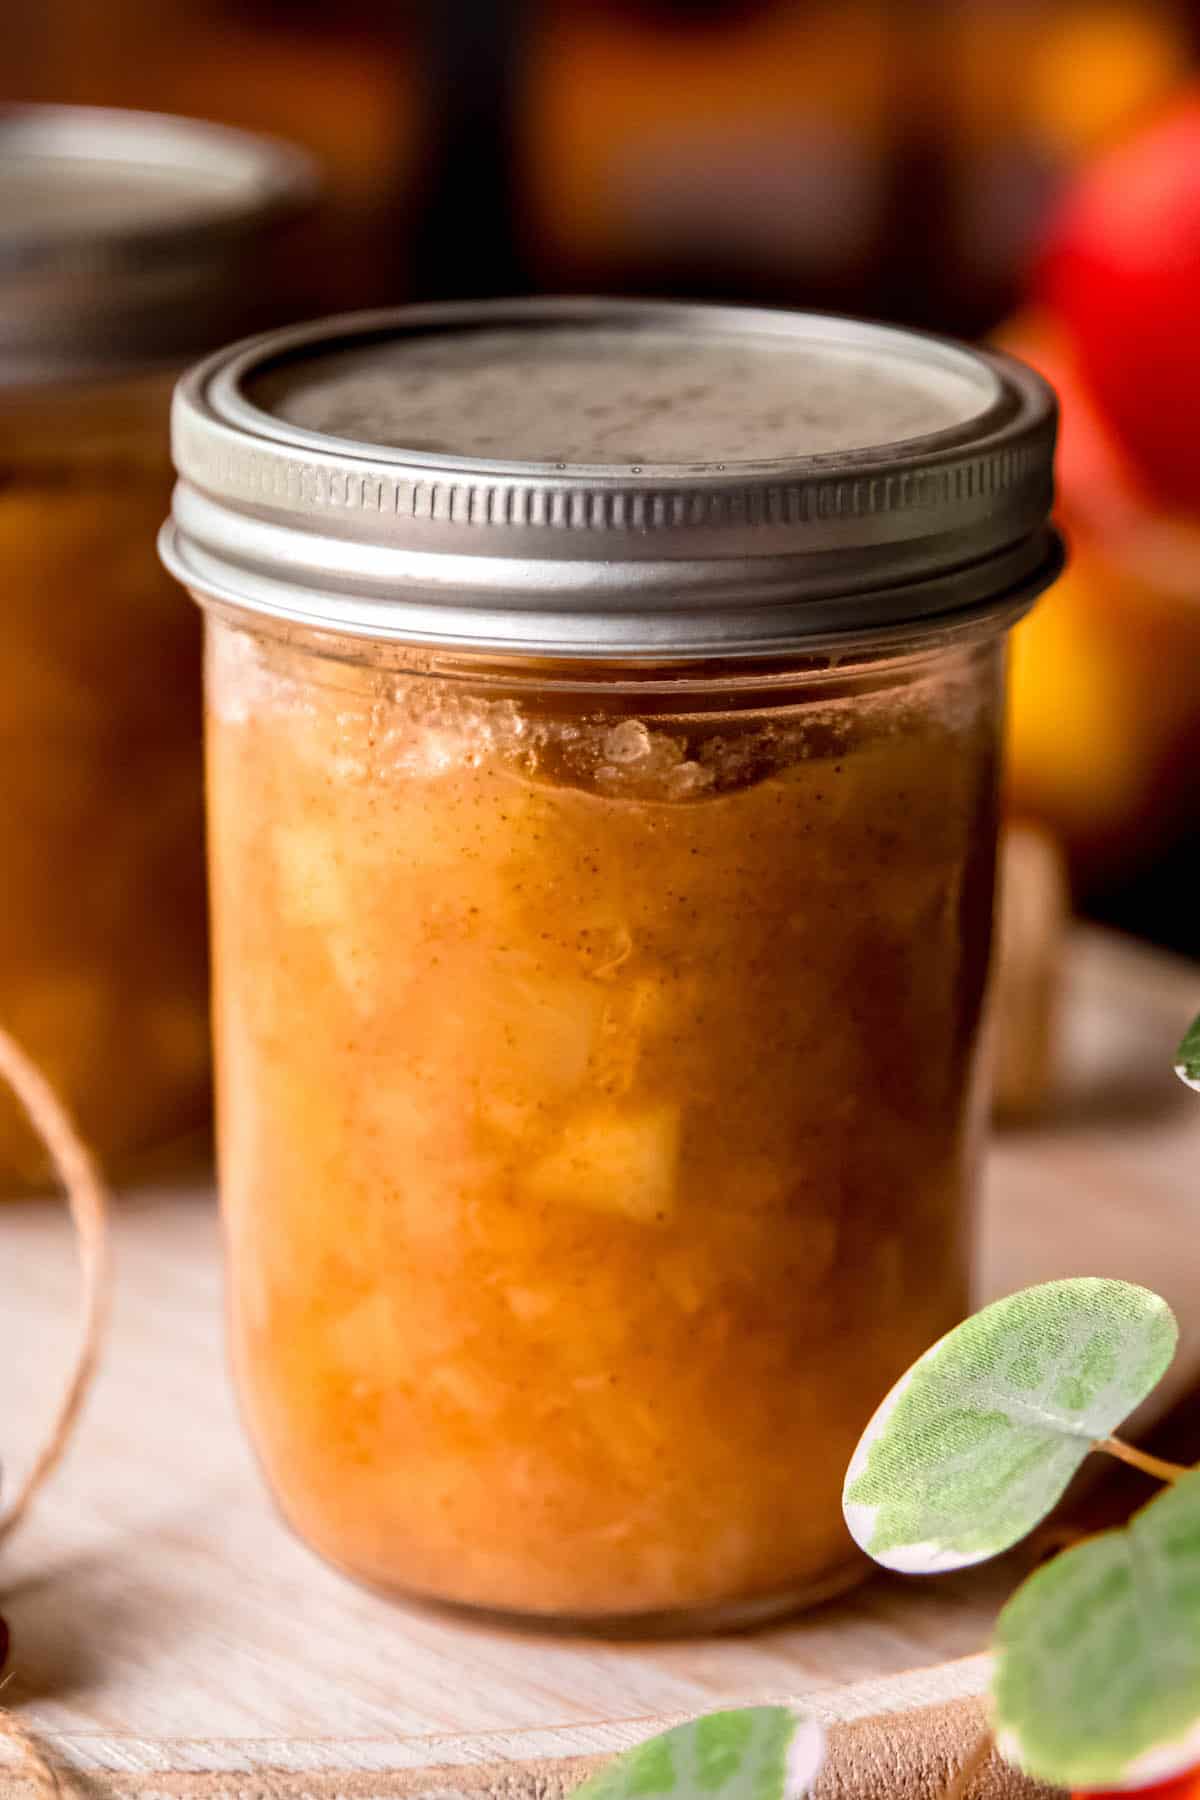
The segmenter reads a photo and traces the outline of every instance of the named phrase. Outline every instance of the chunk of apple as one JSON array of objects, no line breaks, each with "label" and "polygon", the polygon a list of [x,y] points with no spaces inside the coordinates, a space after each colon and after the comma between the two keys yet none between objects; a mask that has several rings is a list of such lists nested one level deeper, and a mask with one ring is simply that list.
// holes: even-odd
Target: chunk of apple
[{"label": "chunk of apple", "polygon": [[665,1102],[632,1109],[596,1109],[578,1114],[565,1129],[561,1143],[528,1171],[523,1183],[527,1195],[539,1201],[576,1206],[650,1225],[666,1221],[674,1208],[681,1122],[679,1108]]}]

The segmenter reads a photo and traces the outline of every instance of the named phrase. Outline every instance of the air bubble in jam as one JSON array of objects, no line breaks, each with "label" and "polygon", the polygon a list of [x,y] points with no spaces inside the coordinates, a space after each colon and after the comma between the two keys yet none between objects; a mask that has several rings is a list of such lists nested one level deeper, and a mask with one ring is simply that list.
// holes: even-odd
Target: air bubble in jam
[{"label": "air bubble in jam", "polygon": [[675,799],[702,794],[714,785],[714,772],[688,757],[686,741],[661,731],[653,731],[640,720],[626,719],[602,733],[599,744],[596,784],[603,792]]},{"label": "air bubble in jam", "polygon": [[990,923],[999,661],[994,646],[961,650],[849,689],[830,676],[731,710],[656,713],[629,687],[575,693],[545,684],[498,694],[481,680],[333,660],[210,620],[210,789],[226,1205],[238,1374],[261,1456],[290,1519],[329,1558],[375,1584],[494,1610],[580,1619],[674,1614],[824,1590],[853,1568],[840,1512],[841,1475],[863,1420],[906,1365],[962,1313],[966,1266],[963,1209],[976,1143],[976,1050]]},{"label": "air bubble in jam", "polygon": [[638,720],[628,719],[606,731],[603,741],[602,752],[608,763],[620,765],[632,764],[645,760],[652,752],[652,739],[646,726]]}]

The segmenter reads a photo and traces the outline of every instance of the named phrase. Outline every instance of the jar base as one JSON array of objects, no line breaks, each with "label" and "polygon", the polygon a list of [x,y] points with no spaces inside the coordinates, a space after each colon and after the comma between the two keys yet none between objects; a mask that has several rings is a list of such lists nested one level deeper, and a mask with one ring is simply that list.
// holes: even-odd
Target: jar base
[{"label": "jar base", "polygon": [[529,1636],[602,1639],[612,1641],[647,1641],[692,1638],[750,1631],[776,1623],[834,1600],[862,1583],[873,1571],[869,1559],[857,1557],[819,1579],[750,1598],[659,1611],[585,1614],[524,1613],[448,1600],[365,1578],[330,1558],[321,1557],[342,1576],[397,1604],[427,1613],[446,1621]]}]

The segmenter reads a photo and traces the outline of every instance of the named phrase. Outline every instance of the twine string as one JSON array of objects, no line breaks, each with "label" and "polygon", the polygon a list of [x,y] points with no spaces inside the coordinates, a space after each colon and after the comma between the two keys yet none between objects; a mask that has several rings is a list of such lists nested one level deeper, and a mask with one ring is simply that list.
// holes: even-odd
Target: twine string
[{"label": "twine string", "polygon": [[[0,1077],[9,1085],[47,1151],[64,1190],[78,1245],[81,1279],[80,1325],[75,1355],[47,1433],[9,1504],[0,1515],[0,1546],[7,1540],[28,1515],[34,1499],[65,1455],[96,1370],[109,1311],[111,1268],[108,1240],[108,1196],[96,1164],[55,1092],[15,1039],[0,1025]],[[62,1800],[60,1777],[27,1727],[9,1711],[0,1707],[0,1735],[15,1745],[19,1753],[18,1768],[27,1776],[39,1800]]]}]

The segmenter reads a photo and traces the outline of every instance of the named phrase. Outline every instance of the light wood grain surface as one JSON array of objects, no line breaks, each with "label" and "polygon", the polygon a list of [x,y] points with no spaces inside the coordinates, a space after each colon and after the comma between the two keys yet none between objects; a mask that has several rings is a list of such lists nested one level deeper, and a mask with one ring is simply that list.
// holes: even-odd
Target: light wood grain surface
[{"label": "light wood grain surface", "polygon": [[[926,1583],[881,1578],[816,1614],[748,1636],[654,1645],[563,1642],[470,1627],[363,1593],[312,1558],[275,1519],[239,1429],[223,1362],[218,1226],[208,1191],[129,1195],[117,1217],[118,1299],[107,1365],[67,1464],[0,1568],[0,1604],[13,1630],[12,1677],[3,1697],[98,1794],[272,1793],[290,1770],[311,1794],[475,1791],[465,1771],[533,1770],[512,1792],[555,1794],[576,1762],[646,1735],[649,1721],[754,1699],[800,1695],[849,1716],[980,1691],[981,1665],[840,1696],[844,1684],[899,1676],[977,1652],[1017,1571],[1009,1562]],[[989,1160],[981,1238],[981,1296],[1060,1273],[1120,1274],[1160,1288],[1182,1315],[1184,1348],[1165,1399],[1200,1377],[1200,1105],[1170,1074],[1170,1052],[1200,995],[1200,975],[1187,967],[1090,933],[1072,946],[1068,1051],[1061,1100],[1047,1125],[997,1139]],[[33,1441],[69,1352],[76,1285],[69,1231],[60,1210],[44,1202],[0,1206],[0,1449],[14,1470]],[[0,1794],[21,1792],[9,1753],[0,1751]],[[422,1775],[416,1790],[379,1784],[380,1771]]]}]

